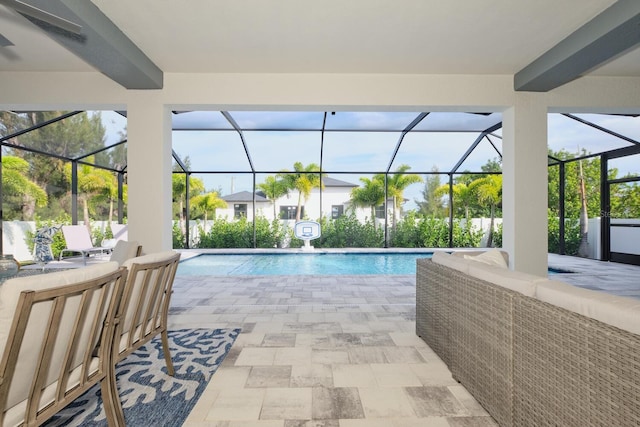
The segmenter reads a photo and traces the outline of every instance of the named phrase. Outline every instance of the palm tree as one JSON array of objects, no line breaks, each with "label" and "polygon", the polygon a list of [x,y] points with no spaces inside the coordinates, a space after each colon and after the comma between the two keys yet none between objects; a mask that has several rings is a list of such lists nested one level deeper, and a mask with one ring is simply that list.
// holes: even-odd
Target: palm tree
[{"label": "palm tree", "polygon": [[[42,207],[46,206],[47,202],[47,193],[39,186],[34,182],[28,179],[27,176],[29,169],[29,163],[24,159],[14,156],[3,155],[2,158],[2,190],[5,196],[14,196],[21,200],[24,204],[23,206],[28,206],[35,203],[35,206]],[[33,212],[30,213],[22,209],[23,220],[31,219]]]},{"label": "palm tree", "polygon": [[[470,218],[470,209],[476,197],[471,188],[465,182],[460,182],[452,186],[453,200],[453,206],[461,207],[464,209],[465,219],[468,225]],[[449,184],[446,184],[439,187],[435,192],[440,196],[448,196],[449,192]]]},{"label": "palm tree", "polygon": [[322,184],[320,168],[317,164],[311,163],[305,167],[301,162],[296,162],[294,165],[294,172],[284,171],[278,174],[278,177],[284,181],[286,188],[293,190],[297,190],[299,194],[296,215],[296,222],[300,221],[301,217],[302,199],[307,200],[313,188],[321,188]]},{"label": "palm tree", "polygon": [[[96,201],[101,202],[105,201],[109,203],[108,220],[109,228],[113,222],[114,210],[114,204],[118,197],[118,184],[116,176],[113,174],[111,174],[111,178],[105,182],[106,186],[100,192],[96,197]],[[126,204],[127,197],[127,193],[126,184],[123,187],[123,198]]]},{"label": "palm tree", "polygon": [[277,199],[283,196],[288,195],[290,189],[284,179],[278,179],[273,176],[268,176],[263,183],[258,184],[257,186],[266,196],[272,203],[274,212],[274,219],[278,217],[276,210],[276,203]]},{"label": "palm tree", "polygon": [[203,230],[206,235],[206,227],[208,219],[208,212],[212,211],[214,216],[216,209],[221,208],[226,208],[227,204],[224,200],[219,197],[218,193],[214,191],[205,194],[194,196],[192,199],[192,203],[199,208],[204,212],[204,225]]},{"label": "palm tree", "polygon": [[383,203],[385,195],[384,192],[384,181],[375,178],[371,179],[365,177],[361,177],[360,180],[365,186],[353,188],[351,192],[351,202],[353,207],[371,207],[371,220],[375,219],[375,208]]},{"label": "palm tree", "polygon": [[180,228],[183,233],[186,231],[186,227],[184,213],[184,206],[186,202],[186,183],[187,176],[189,176],[189,201],[191,201],[193,197],[203,192],[205,187],[203,181],[197,178],[193,178],[188,175],[186,174],[178,174],[174,173],[172,176],[172,187],[173,201],[178,203],[178,212]]},{"label": "palm tree", "polygon": [[[112,173],[104,169],[94,167],[88,164],[78,164],[77,175],[78,198],[82,204],[83,214],[83,221],[91,236],[90,211],[90,204],[94,198],[98,197],[105,192],[109,191],[110,185],[113,181],[113,177]],[[66,175],[70,178],[72,174],[72,164],[68,162],[65,166]],[[94,161],[93,156],[88,159],[89,163]]]},{"label": "palm tree", "polygon": [[490,223],[487,242],[487,247],[491,247],[493,239],[495,212],[495,208],[501,203],[502,183],[502,175],[488,175],[484,177],[475,180],[469,184],[469,189],[476,195],[478,203],[482,206],[489,207],[490,209]]},{"label": "palm tree", "polygon": [[[412,168],[404,163],[396,169],[395,173],[388,176],[387,181],[387,196],[394,198],[394,227],[397,219],[396,213],[400,208],[404,200],[404,190],[410,185],[415,183],[424,182],[421,176],[412,174],[408,175],[404,173]],[[384,183],[384,175],[380,174],[375,176],[374,179],[380,179]]]}]

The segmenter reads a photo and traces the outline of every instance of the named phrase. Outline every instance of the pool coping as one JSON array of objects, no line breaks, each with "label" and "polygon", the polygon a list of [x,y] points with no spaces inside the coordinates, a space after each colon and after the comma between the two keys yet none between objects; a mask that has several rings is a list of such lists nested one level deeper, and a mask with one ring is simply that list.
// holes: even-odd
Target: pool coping
[{"label": "pool coping", "polygon": [[204,248],[200,249],[175,249],[182,254],[181,260],[186,260],[197,256],[206,254],[215,255],[248,255],[271,254],[322,254],[335,253],[339,254],[344,253],[366,254],[393,253],[419,253],[430,254],[435,251],[442,250],[449,252],[456,251],[486,251],[488,248],[387,248],[315,248],[312,250],[307,250],[300,248],[233,248],[209,249]]}]

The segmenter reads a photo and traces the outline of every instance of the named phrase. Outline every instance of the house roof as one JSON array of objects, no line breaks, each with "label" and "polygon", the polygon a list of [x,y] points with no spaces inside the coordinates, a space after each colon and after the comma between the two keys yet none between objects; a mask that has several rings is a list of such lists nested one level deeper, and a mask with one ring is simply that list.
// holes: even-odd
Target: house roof
[{"label": "house roof", "polygon": [[[253,194],[248,191],[243,191],[235,193],[225,196],[221,198],[227,202],[253,202]],[[268,199],[256,193],[255,200],[257,202],[268,202]]]},{"label": "house roof", "polygon": [[[240,202],[249,203],[253,202],[253,194],[248,191],[242,191],[227,195],[221,198],[227,202],[233,203]],[[337,179],[327,177],[323,177],[323,182],[326,187],[346,187],[350,188],[357,187],[358,185]],[[264,193],[259,190],[256,194],[255,199],[257,203],[264,202],[269,202],[269,199],[265,197]]]},{"label": "house roof", "polygon": [[358,185],[337,179],[328,177],[323,177],[323,183],[325,187],[348,187],[352,188],[354,187],[358,187]]}]

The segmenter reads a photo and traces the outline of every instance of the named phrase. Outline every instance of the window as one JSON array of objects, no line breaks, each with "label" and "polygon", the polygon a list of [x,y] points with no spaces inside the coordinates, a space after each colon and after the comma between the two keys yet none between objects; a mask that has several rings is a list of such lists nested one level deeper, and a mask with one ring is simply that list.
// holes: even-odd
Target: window
[{"label": "window", "polygon": [[379,219],[384,219],[385,217],[385,204],[383,204],[381,205],[376,207],[375,210],[375,217]]},{"label": "window", "polygon": [[239,218],[246,217],[247,215],[247,204],[234,204],[234,218]]},{"label": "window", "polygon": [[[295,220],[296,218],[297,206],[280,206],[280,219],[291,220]],[[301,208],[301,213],[300,217],[302,218],[304,215],[304,207]]]},{"label": "window", "polygon": [[336,219],[342,216],[343,215],[344,207],[343,205],[332,205],[331,211],[331,215],[332,219]]}]

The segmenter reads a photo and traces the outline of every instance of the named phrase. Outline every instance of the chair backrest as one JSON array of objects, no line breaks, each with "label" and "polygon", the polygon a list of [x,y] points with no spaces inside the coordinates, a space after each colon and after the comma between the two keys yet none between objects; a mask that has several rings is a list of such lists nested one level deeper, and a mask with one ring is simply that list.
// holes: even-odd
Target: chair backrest
[{"label": "chair backrest", "polygon": [[130,241],[120,240],[116,242],[110,256],[110,261],[114,261],[121,265],[127,260],[141,255],[142,246],[136,241]]},{"label": "chair backrest", "polygon": [[116,341],[120,335],[119,353],[116,357],[117,361],[122,359],[150,340],[156,335],[166,329],[168,311],[173,283],[181,254],[174,251],[165,251],[132,258],[124,262],[123,267],[127,268],[128,272],[124,291],[118,314],[120,321],[117,326]]},{"label": "chair backrest", "polygon": [[128,228],[127,224],[121,224],[113,223],[115,224],[111,224],[111,228],[113,235],[113,239],[120,241],[121,240],[128,240]]},{"label": "chair backrest", "polygon": [[67,249],[89,249],[93,247],[90,234],[86,226],[82,225],[67,225],[62,226],[62,230],[65,240]]},{"label": "chair backrest", "polygon": [[[0,377],[0,425],[37,425],[49,418],[94,385],[106,377],[110,364],[117,308],[123,289],[125,271],[114,262],[73,270],[44,275],[10,279],[0,286]],[[98,346],[101,350],[94,354]]]}]

